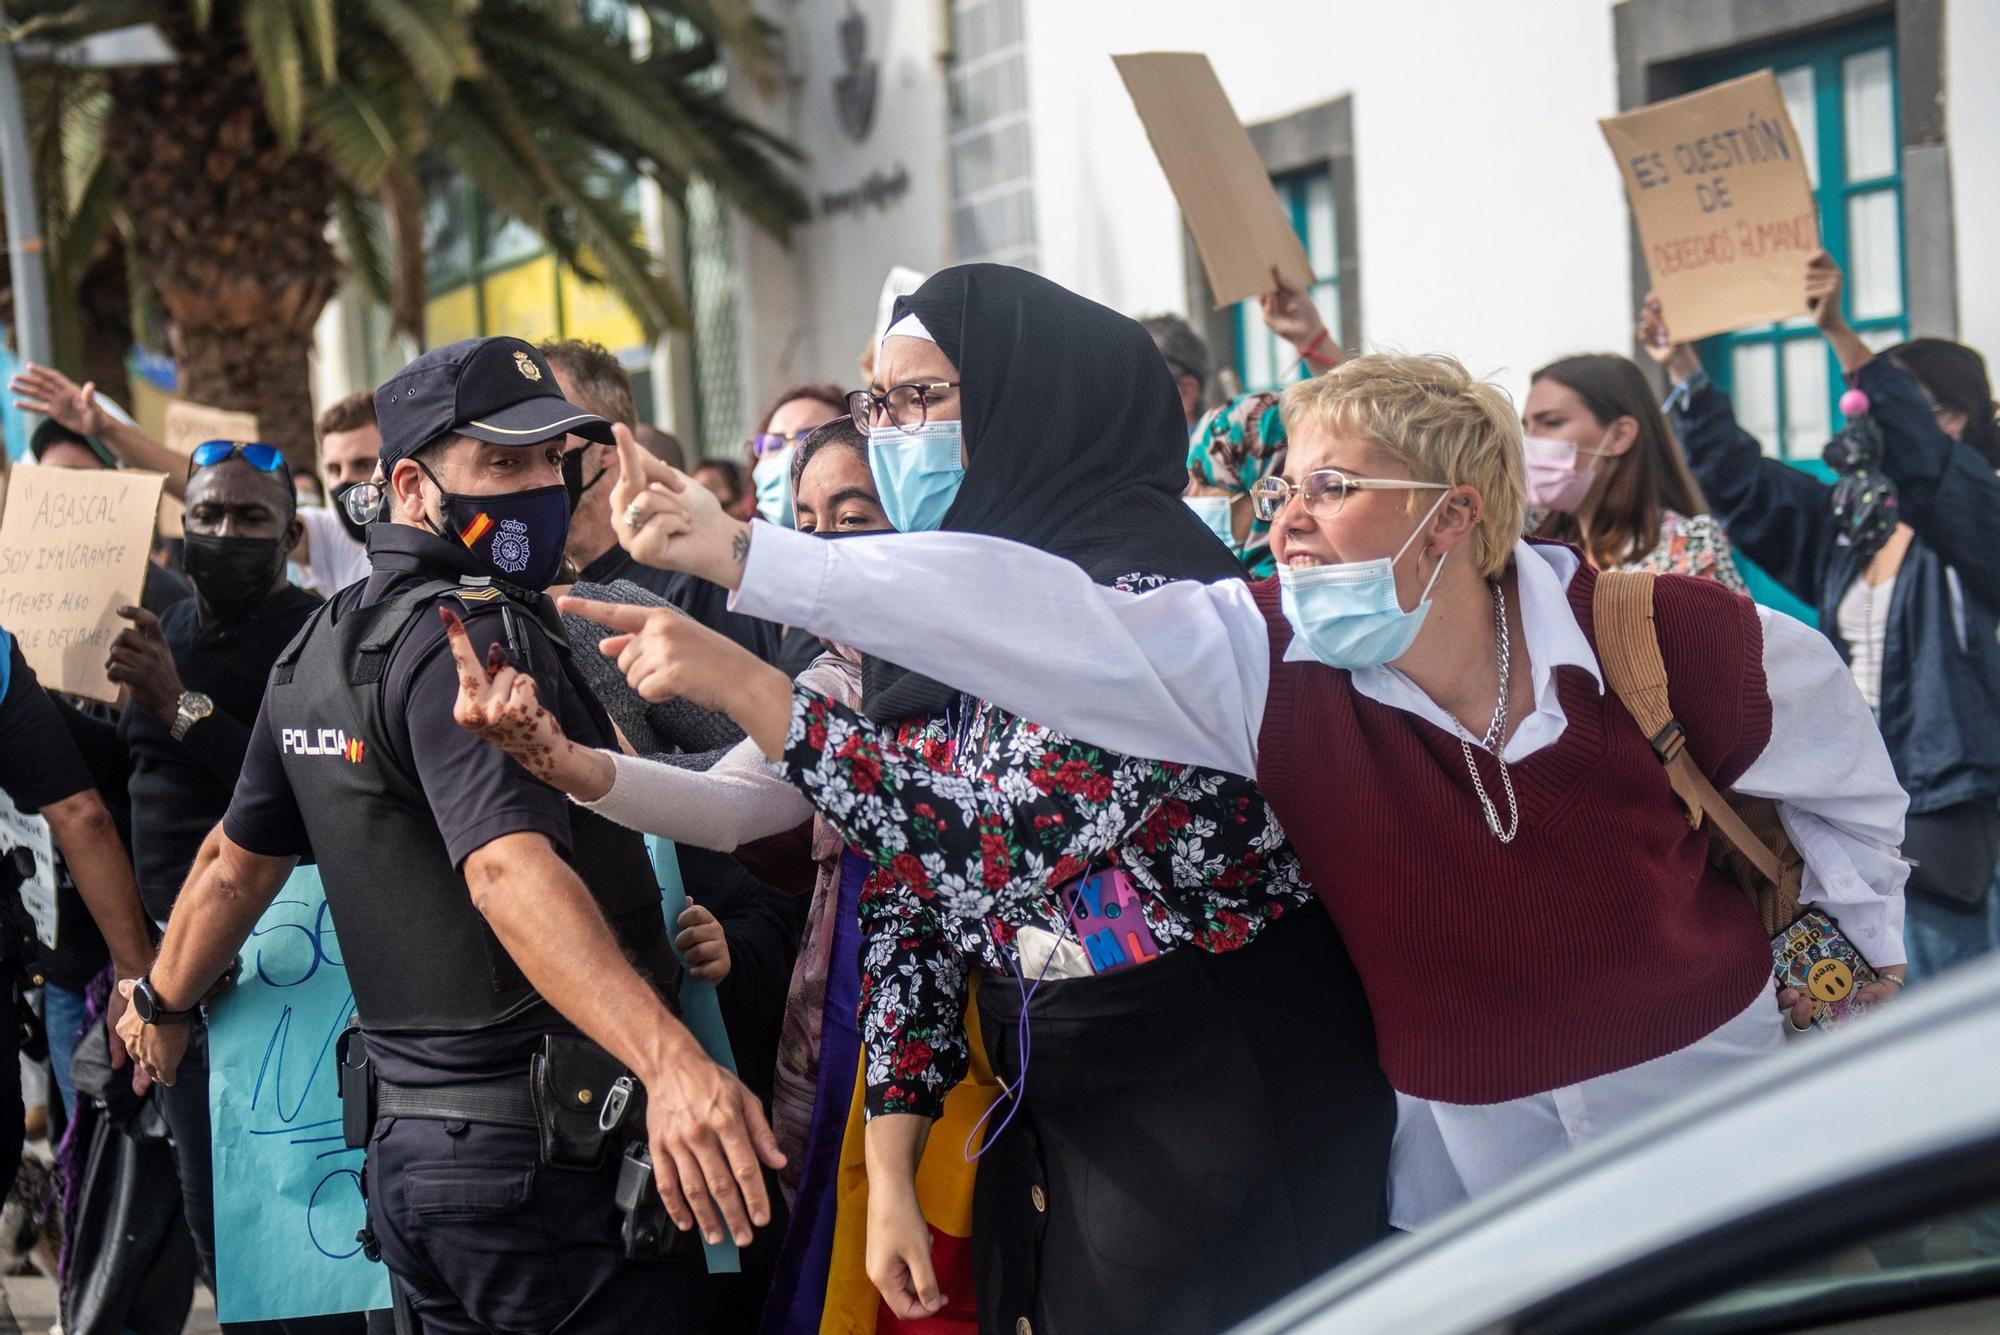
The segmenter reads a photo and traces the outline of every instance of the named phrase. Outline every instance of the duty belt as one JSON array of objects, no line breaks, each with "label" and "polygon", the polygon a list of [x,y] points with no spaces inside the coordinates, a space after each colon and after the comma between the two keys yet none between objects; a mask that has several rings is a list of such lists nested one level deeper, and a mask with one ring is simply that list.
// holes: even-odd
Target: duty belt
[{"label": "duty belt", "polygon": [[401,1086],[382,1079],[376,1083],[375,1112],[378,1118],[397,1117],[477,1123],[537,1130],[539,1125],[528,1081],[520,1077],[496,1080],[422,1087]]}]

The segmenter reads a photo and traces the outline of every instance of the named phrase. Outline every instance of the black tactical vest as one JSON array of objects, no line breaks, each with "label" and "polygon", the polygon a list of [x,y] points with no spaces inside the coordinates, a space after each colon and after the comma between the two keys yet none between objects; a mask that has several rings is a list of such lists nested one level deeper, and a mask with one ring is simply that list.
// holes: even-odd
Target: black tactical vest
[{"label": "black tactical vest", "polygon": [[[277,661],[267,699],[271,725],[316,858],[358,1011],[367,1029],[447,1033],[471,1031],[514,1021],[543,1003],[475,908],[462,875],[453,867],[423,788],[384,742],[390,732],[383,705],[389,665],[399,646],[441,598],[459,597],[466,608],[485,607],[502,594],[492,587],[462,589],[442,580],[425,582],[370,606],[346,608],[336,618],[331,600],[316,613]],[[570,860],[628,955],[672,1004],[676,969],[665,929],[660,893],[641,835],[572,806]],[[517,607],[511,616],[509,653],[524,671],[554,661],[588,705],[592,700],[568,660],[568,648],[532,613]]]}]

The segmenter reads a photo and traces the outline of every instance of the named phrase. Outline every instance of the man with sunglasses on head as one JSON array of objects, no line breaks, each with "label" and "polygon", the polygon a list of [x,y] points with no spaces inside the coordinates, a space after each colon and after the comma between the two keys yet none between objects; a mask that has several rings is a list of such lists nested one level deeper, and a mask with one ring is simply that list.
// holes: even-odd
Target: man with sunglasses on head
[{"label": "man with sunglasses on head", "polygon": [[[187,461],[178,453],[140,428],[90,383],[80,385],[53,368],[28,363],[9,382],[18,407],[48,418],[35,434],[37,460],[65,467],[132,467],[165,475],[167,496],[183,500]],[[303,526],[294,557],[312,590],[326,595],[368,575],[363,522],[351,518],[340,502],[350,489],[373,479],[380,442],[371,395],[364,390],[330,404],[315,422],[320,482],[327,500],[323,506],[308,505],[298,512]],[[151,595],[145,605],[158,610]],[[47,458],[40,443],[47,436]]]},{"label": "man with sunglasses on head", "polygon": [[158,1078],[173,1080],[187,1042],[187,1021],[303,854],[315,855],[361,1022],[340,1044],[346,1138],[366,1150],[367,1247],[387,1264],[402,1302],[428,1330],[708,1330],[702,1258],[667,1222],[746,1242],[771,1216],[760,1165],[784,1163],[753,1095],[705,1055],[674,1013],[677,976],[657,883],[641,837],[579,807],[453,719],[462,678],[479,678],[492,705],[526,677],[566,732],[589,746],[615,745],[609,721],[580,679],[558,618],[545,592],[561,567],[570,511],[561,465],[566,435],[612,440],[612,424],[561,397],[548,361],[521,339],[488,336],[424,353],[376,391],[385,491],[368,532],[372,575],[334,596],[277,659],[229,811],[205,844],[124,1028],[136,1059]]},{"label": "man with sunglasses on head", "polygon": [[[257,442],[210,441],[200,445],[182,467],[184,563],[195,596],[158,614],[133,606],[118,610],[132,624],[113,639],[106,672],[129,696],[116,725],[117,740],[130,759],[129,796],[134,867],[145,912],[163,925],[207,835],[226,811],[242,769],[271,667],[319,606],[320,598],[287,582],[285,570],[302,531],[289,472],[279,449]],[[213,1187],[205,1031],[191,1025],[175,1082],[155,1094],[170,1126],[185,1208],[204,1282],[215,1286]],[[360,1316],[285,1323],[284,1330],[328,1335],[364,1328]]]}]

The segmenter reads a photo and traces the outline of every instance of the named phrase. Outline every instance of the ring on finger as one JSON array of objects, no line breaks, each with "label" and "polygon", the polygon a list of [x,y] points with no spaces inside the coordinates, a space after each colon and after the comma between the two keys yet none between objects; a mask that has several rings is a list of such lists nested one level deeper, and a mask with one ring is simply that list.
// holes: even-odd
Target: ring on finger
[{"label": "ring on finger", "polygon": [[631,502],[626,508],[623,515],[625,526],[634,529],[641,527],[644,521],[644,515],[642,506],[643,494]]}]

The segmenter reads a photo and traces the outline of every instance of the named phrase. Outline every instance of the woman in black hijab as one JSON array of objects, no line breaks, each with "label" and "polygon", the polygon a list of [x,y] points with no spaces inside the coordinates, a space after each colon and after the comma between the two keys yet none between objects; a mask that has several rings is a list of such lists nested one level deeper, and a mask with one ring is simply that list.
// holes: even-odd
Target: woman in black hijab
[{"label": "woman in black hijab", "polygon": [[[938,1294],[914,1169],[947,1092],[967,1070],[969,1027],[1008,1089],[964,1147],[980,1158],[972,1232],[980,1329],[998,1332],[1213,1332],[1246,1317],[1382,1236],[1394,1101],[1378,1067],[1366,1004],[1344,949],[1301,875],[1298,859],[1251,780],[1094,749],[888,664],[867,664],[864,713],[781,678],[678,623],[621,657],[643,692],[659,663],[730,686],[696,695],[728,706],[873,869],[860,894],[869,1202],[868,1271],[899,1318],[933,1317],[967,1296]],[[1150,338],[1135,322],[1023,271],[981,264],[943,271],[901,302],[876,361],[876,384],[852,398],[891,523],[1005,536],[1069,558],[1103,582],[1136,589],[1167,580],[1240,578],[1234,559],[1183,503],[1185,431],[1173,380]],[[677,549],[651,515],[685,502],[698,524],[732,525],[704,493],[641,493],[621,490],[620,538],[640,559],[671,563]],[[820,543],[758,524],[755,560],[811,560]],[[976,987],[976,1024],[965,1024],[965,998]]]}]

